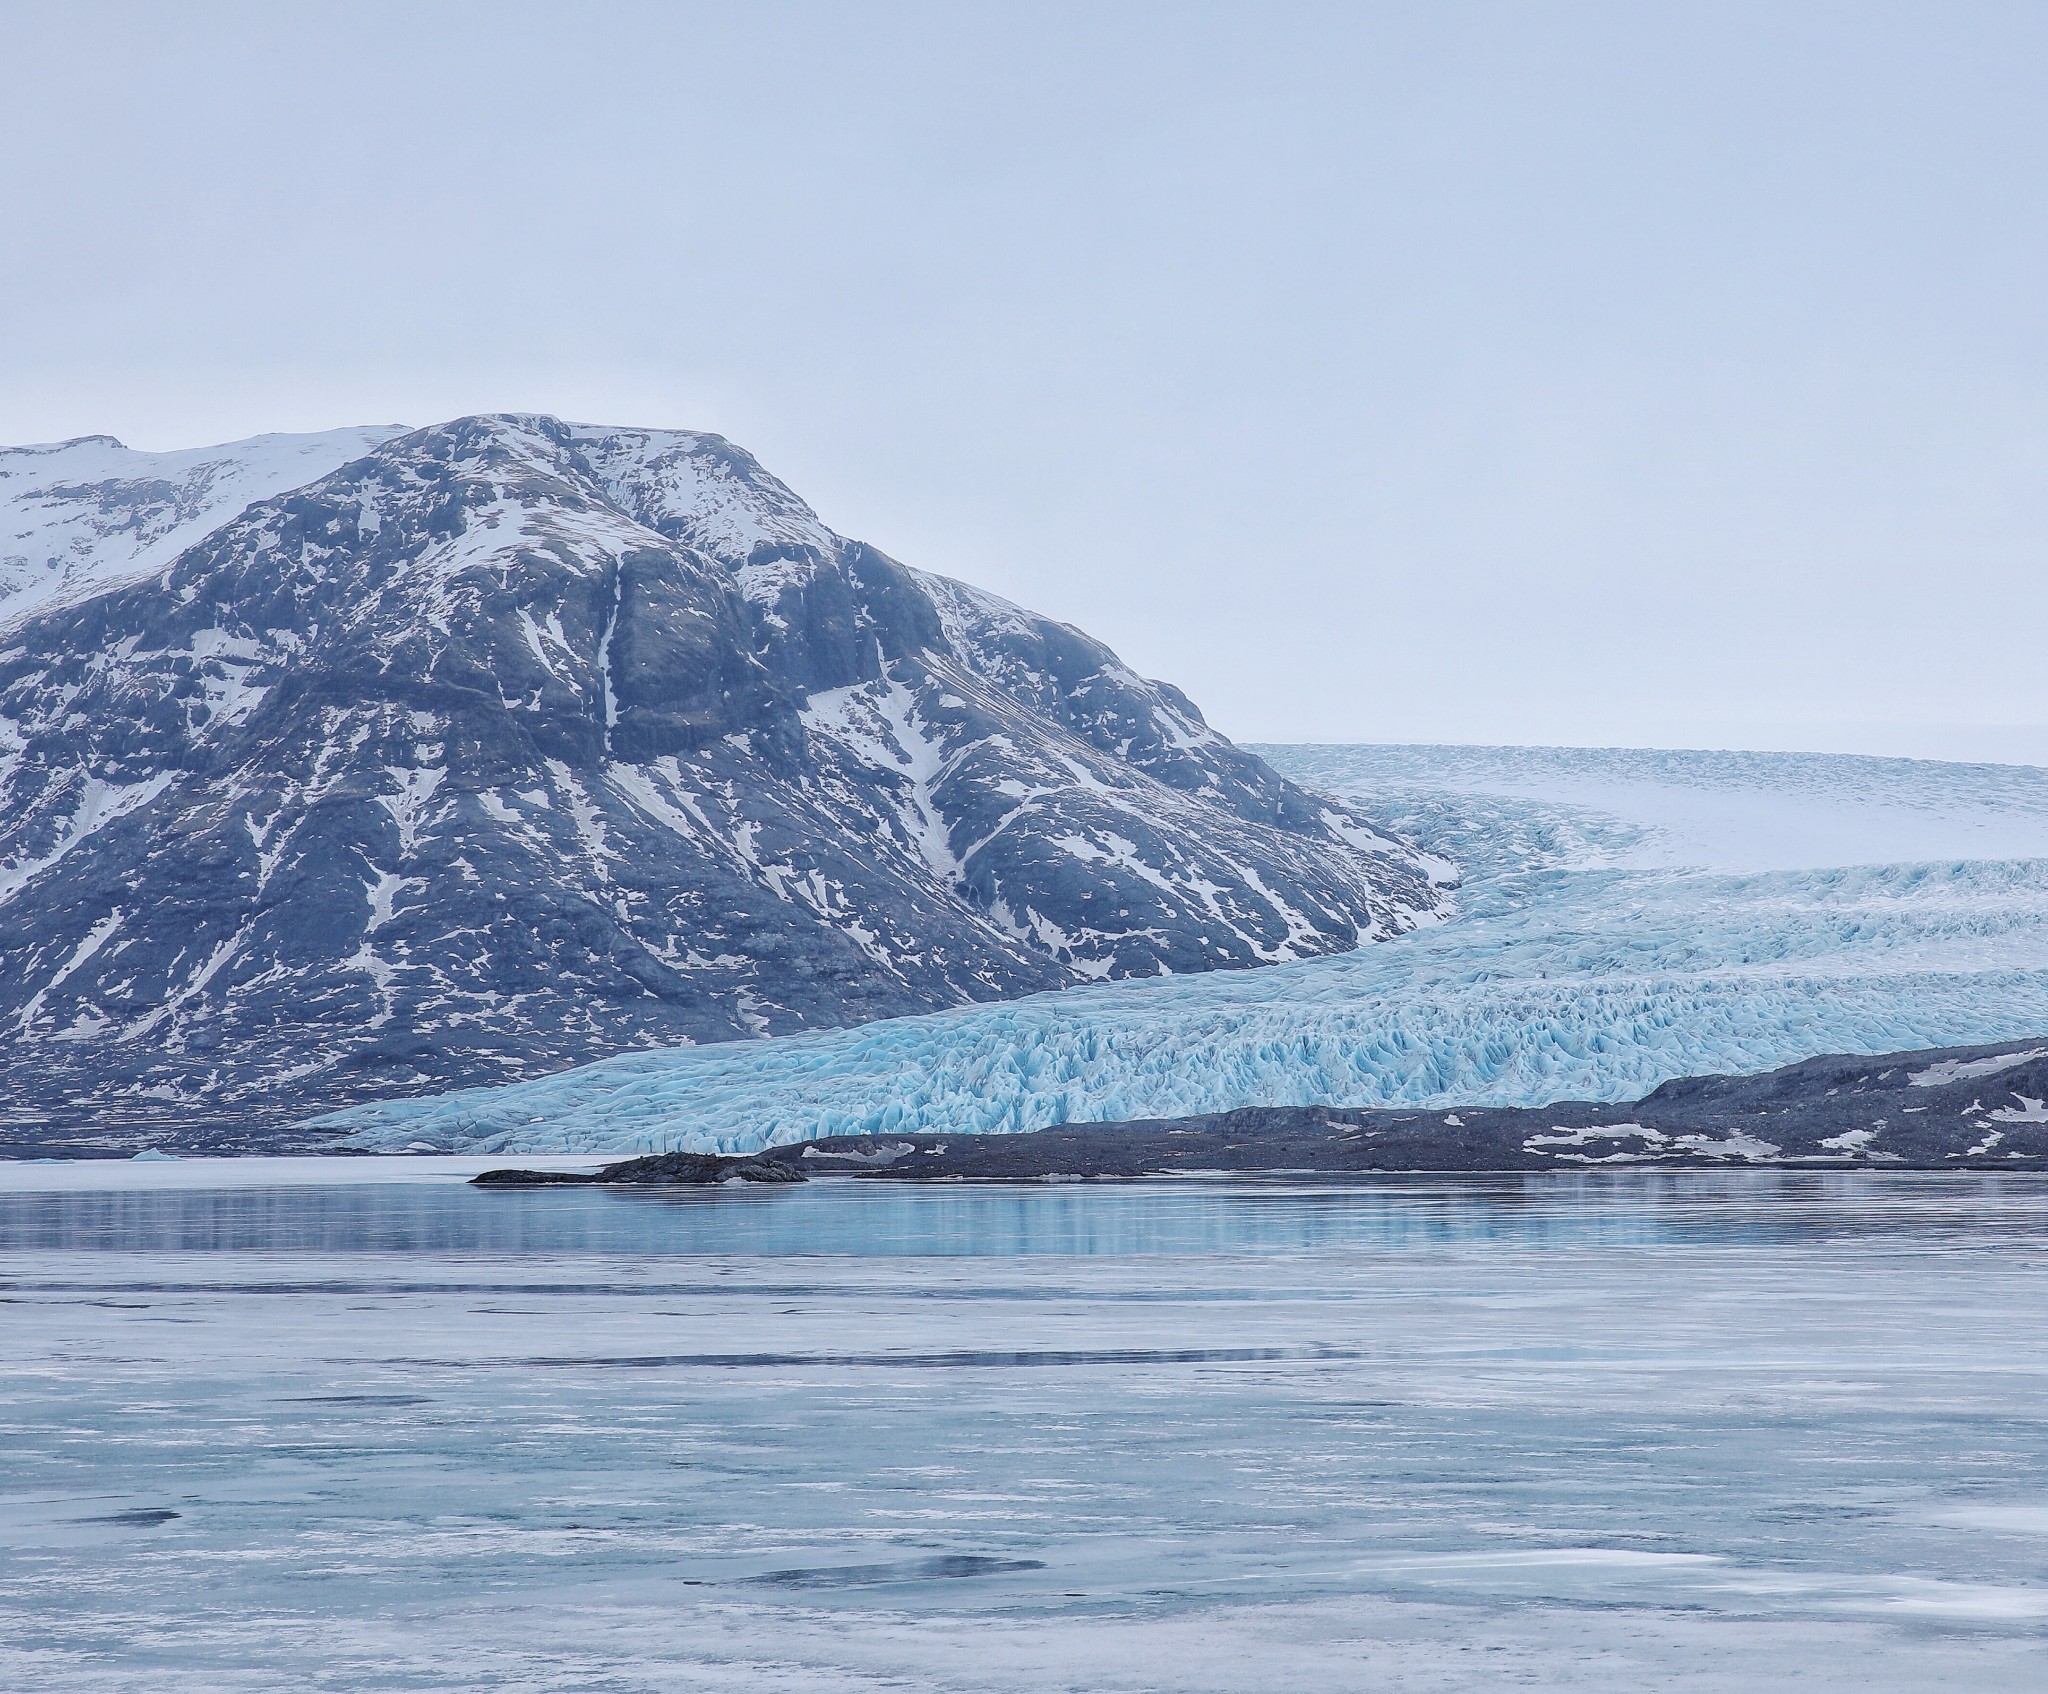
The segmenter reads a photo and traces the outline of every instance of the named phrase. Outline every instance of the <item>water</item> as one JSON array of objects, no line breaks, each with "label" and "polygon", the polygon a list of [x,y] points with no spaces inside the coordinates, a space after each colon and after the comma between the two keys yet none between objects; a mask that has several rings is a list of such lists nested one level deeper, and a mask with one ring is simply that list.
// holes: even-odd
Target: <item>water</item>
[{"label": "water", "polygon": [[2048,1257],[2048,1180],[1782,1173],[914,1189],[840,1181],[769,1193],[472,1192],[443,1174],[275,1185],[275,1166],[0,1167],[0,1687],[45,1690],[1151,1690],[2036,1688],[2048,1615],[2048,1335],[2038,1313]]}]

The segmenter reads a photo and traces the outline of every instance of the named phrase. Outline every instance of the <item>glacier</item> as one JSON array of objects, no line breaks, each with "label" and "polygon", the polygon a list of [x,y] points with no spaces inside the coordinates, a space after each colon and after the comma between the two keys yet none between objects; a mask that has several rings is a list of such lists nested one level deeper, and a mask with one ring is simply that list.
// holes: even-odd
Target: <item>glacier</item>
[{"label": "glacier", "polygon": [[1542,1105],[1564,1098],[1626,1101],[1677,1075],[1758,1071],[1821,1052],[1879,1052],[2020,1038],[2048,1032],[2048,769],[1804,754],[1361,746],[1258,748],[1283,775],[1340,801],[1369,798],[1379,818],[1461,872],[1451,921],[1360,951],[1237,973],[1105,983],[814,1034],[635,1053],[519,1084],[353,1108],[315,1120],[366,1152],[742,1151],[821,1135],[903,1132],[992,1133],[1223,1110],[1243,1104]]}]

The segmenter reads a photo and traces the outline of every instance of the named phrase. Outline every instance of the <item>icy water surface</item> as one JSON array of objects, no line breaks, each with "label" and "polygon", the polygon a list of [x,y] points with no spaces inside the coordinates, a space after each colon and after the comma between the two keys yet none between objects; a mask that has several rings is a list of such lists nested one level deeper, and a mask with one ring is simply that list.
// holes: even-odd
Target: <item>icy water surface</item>
[{"label": "icy water surface", "polygon": [[906,1690],[2039,1689],[2048,1637],[2048,1180],[2008,1177],[1665,1173],[1304,1185],[1209,1182],[916,1189],[839,1180],[785,1191],[477,1193],[447,1177],[267,1187],[261,1160],[164,1176],[0,1168],[0,1688],[42,1690]]}]

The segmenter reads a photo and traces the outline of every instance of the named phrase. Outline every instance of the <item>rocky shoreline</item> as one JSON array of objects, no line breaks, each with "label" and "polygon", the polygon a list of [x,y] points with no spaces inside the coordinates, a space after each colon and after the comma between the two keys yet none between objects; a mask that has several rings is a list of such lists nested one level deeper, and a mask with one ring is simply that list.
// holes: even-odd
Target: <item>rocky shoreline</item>
[{"label": "rocky shoreline", "polygon": [[1390,1110],[1319,1106],[1255,1106],[1207,1116],[1130,1123],[1080,1124],[1020,1134],[834,1137],[737,1154],[663,1153],[616,1163],[588,1175],[501,1168],[473,1179],[479,1187],[696,1185],[799,1181],[825,1175],[888,1180],[1115,1180],[1215,1173],[1320,1175],[1531,1171],[1620,1167],[2038,1170],[2048,1166],[2048,1036],[2030,1041],[1869,1056],[1827,1055],[1755,1076],[1679,1078],[1628,1104],[1565,1102],[1546,1107]]}]

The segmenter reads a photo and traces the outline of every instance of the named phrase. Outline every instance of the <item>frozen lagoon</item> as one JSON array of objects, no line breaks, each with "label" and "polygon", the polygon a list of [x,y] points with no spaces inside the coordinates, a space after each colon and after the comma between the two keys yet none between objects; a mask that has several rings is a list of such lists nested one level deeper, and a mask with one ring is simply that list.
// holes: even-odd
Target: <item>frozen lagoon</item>
[{"label": "frozen lagoon", "polygon": [[912,1188],[829,1181],[771,1192],[471,1192],[456,1167],[327,1161],[328,1181],[248,1160],[112,1167],[0,1166],[0,1448],[0,1685],[10,1690],[949,1690],[1683,1689],[2037,1689],[2048,1622],[2047,1181],[2023,1177],[1648,1173],[1499,1179]]}]

